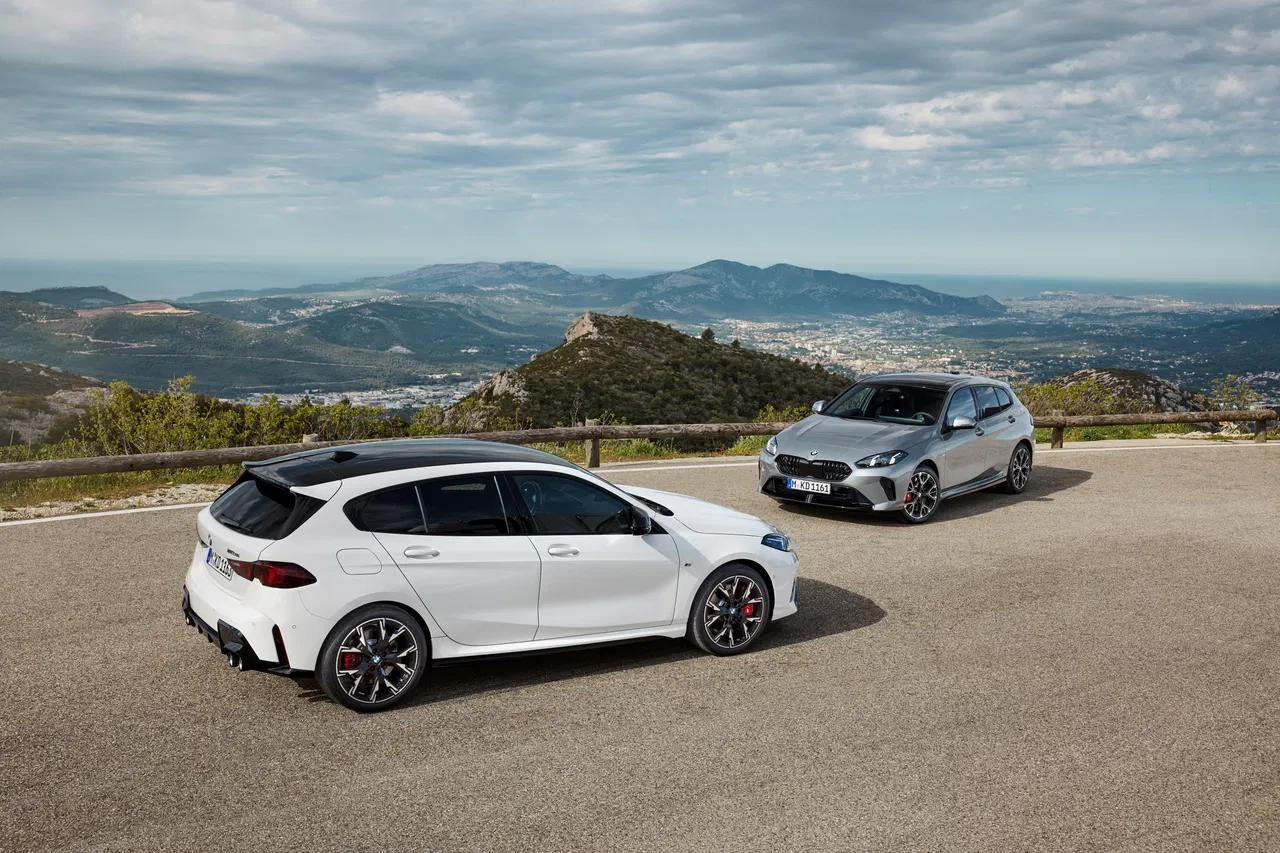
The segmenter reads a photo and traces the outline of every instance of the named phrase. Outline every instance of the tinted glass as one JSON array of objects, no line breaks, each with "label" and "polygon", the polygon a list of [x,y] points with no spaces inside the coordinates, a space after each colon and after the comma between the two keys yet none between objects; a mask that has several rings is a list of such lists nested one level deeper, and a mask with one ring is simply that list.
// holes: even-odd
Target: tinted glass
[{"label": "tinted glass", "polygon": [[1012,406],[1012,400],[1008,392],[1007,392],[1002,388],[997,386],[995,389],[996,396],[1002,411]]},{"label": "tinted glass", "polygon": [[508,534],[508,524],[495,478],[491,475],[423,482],[419,486],[427,523],[427,533],[431,535],[479,536]]},{"label": "tinted glass", "polygon": [[996,396],[994,387],[988,386],[980,386],[974,389],[981,415],[981,418],[986,418],[999,413],[1001,408]]},{"label": "tinted glass", "polygon": [[215,520],[229,528],[256,538],[282,539],[299,526],[325,503],[316,499],[296,496],[290,491],[258,480],[246,473],[211,505],[210,511]]},{"label": "tinted glass", "polygon": [[571,478],[545,474],[514,474],[512,479],[532,517],[536,533],[540,535],[607,534],[630,532],[630,505],[609,493],[588,483]]},{"label": "tinted glass", "polygon": [[910,424],[928,425],[937,424],[946,395],[946,389],[934,386],[922,386],[906,384],[867,383],[853,386],[837,398],[820,414],[849,419],[871,419]]},{"label": "tinted glass", "polygon": [[971,390],[967,388],[961,388],[956,391],[947,409],[947,423],[957,416],[966,416],[978,421],[976,405]]},{"label": "tinted glass", "polygon": [[353,501],[347,507],[347,513],[357,528],[377,533],[406,534],[421,535],[426,531],[415,487],[411,485],[376,493]]}]

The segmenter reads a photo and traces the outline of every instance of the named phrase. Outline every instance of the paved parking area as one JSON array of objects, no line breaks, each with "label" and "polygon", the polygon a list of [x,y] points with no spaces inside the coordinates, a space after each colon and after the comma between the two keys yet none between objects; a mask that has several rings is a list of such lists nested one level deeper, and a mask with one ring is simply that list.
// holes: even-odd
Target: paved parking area
[{"label": "paved parking area", "polygon": [[733,463],[641,465],[608,473],[621,482],[687,492],[760,514],[791,533],[802,556],[801,613],[773,627],[759,651],[732,659],[711,659],[673,640],[441,669],[415,704],[389,713],[359,717],[323,699],[311,681],[229,671],[214,650],[183,625],[176,606],[192,542],[192,508],[0,528],[0,850],[514,850],[939,850],[1280,850],[1280,517],[1280,450],[1273,446],[1042,454],[1029,492],[1019,499],[989,492],[954,501],[928,526],[783,508],[753,493],[754,468]]}]

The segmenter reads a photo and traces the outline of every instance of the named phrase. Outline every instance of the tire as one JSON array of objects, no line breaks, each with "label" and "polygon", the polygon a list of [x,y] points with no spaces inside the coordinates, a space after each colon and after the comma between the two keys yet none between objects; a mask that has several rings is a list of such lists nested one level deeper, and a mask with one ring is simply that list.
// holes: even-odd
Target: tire
[{"label": "tire", "polygon": [[902,521],[912,524],[921,524],[930,520],[936,513],[941,503],[940,488],[937,472],[929,465],[920,465],[912,474],[904,499],[905,503],[904,508],[898,511],[899,517]]},{"label": "tire", "polygon": [[410,612],[393,605],[374,605],[356,610],[340,621],[322,647],[316,669],[316,679],[323,690],[332,700],[358,712],[382,711],[401,703],[420,686],[430,662],[429,643],[424,628]]},{"label": "tire", "polygon": [[1032,453],[1027,443],[1021,442],[1015,449],[1010,459],[1007,476],[1001,487],[1006,494],[1021,494],[1026,488],[1029,482],[1032,471]]},{"label": "tire", "polygon": [[694,598],[691,609],[687,636],[692,643],[704,652],[719,656],[740,654],[753,646],[760,638],[772,615],[773,603],[768,584],[758,570],[742,563],[730,563],[712,572],[703,583]]}]

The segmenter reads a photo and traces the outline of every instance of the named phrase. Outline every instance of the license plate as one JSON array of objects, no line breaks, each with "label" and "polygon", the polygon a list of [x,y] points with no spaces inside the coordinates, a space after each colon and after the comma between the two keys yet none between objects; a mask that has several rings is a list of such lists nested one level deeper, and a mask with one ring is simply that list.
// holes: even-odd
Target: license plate
[{"label": "license plate", "polygon": [[807,480],[788,478],[787,485],[789,489],[820,494],[831,494],[831,484],[826,482],[822,482]]},{"label": "license plate", "polygon": [[206,551],[206,565],[228,579],[231,579],[233,572],[229,562],[226,558],[215,553],[211,547]]}]

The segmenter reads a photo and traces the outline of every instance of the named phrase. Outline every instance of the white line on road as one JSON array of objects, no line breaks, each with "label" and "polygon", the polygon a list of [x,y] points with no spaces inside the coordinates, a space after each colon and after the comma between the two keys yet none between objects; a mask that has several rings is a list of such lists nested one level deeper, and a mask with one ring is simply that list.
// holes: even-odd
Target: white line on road
[{"label": "white line on road", "polygon": [[[1280,441],[1261,444],[1246,441],[1237,443],[1209,442],[1202,444],[1168,445],[1152,445],[1129,447],[1082,447],[1053,450],[1043,447],[1037,447],[1037,454],[1046,454],[1050,459],[1063,454],[1077,453],[1130,452],[1153,450],[1192,449],[1210,449],[1232,447],[1280,447]],[[8,521],[0,522],[0,527],[13,526],[148,512],[186,509],[209,506],[207,502],[143,507]],[[628,474],[626,473],[719,468],[753,467],[757,464],[754,460],[749,462],[735,462],[669,465],[655,465],[648,467],[606,468],[600,469],[601,473]]]},{"label": "white line on road", "polygon": [[27,519],[15,520],[0,522],[0,527],[24,525],[50,522],[119,515],[194,508],[208,506],[210,502],[201,502],[158,506],[131,508],[88,513],[83,513]]}]

